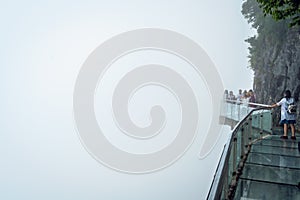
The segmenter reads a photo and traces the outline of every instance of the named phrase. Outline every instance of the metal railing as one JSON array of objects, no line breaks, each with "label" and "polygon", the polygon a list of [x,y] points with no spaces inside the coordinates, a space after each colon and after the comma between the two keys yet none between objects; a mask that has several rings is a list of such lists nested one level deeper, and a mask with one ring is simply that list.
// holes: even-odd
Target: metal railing
[{"label": "metal railing", "polygon": [[[228,101],[223,105],[228,107],[221,114],[226,115],[223,117],[232,117],[238,119],[236,115],[242,118],[237,124],[233,130],[231,136],[224,147],[211,187],[208,195],[206,200],[233,199],[235,190],[237,186],[238,181],[243,169],[246,160],[251,149],[252,144],[256,141],[262,139],[268,135],[272,134],[272,112],[267,105],[259,104],[254,104],[257,106],[264,106],[259,108],[247,108],[245,115],[245,117],[243,112],[238,112],[243,109],[245,105],[239,103],[241,102],[233,101]],[[234,105],[227,105],[232,104]]]}]

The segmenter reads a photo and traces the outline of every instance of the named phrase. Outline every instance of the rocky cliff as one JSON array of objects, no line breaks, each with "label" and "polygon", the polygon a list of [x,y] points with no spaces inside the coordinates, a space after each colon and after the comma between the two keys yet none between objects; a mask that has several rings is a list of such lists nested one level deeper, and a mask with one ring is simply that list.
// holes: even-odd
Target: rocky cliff
[{"label": "rocky cliff", "polygon": [[[299,111],[300,107],[299,103],[300,97],[300,26],[291,28],[289,26],[289,21],[282,21],[276,22],[270,17],[263,16],[262,12],[255,0],[248,0],[243,4],[243,8],[242,12],[248,21],[257,31],[256,35],[246,40],[250,45],[249,50],[249,58],[250,68],[252,68],[254,72],[254,83],[253,88],[256,94],[258,102],[268,104],[278,102],[283,96],[283,92],[287,89],[291,90],[292,94],[298,102],[298,130],[300,123]],[[277,109],[274,116],[274,122],[278,124],[280,112]]]}]

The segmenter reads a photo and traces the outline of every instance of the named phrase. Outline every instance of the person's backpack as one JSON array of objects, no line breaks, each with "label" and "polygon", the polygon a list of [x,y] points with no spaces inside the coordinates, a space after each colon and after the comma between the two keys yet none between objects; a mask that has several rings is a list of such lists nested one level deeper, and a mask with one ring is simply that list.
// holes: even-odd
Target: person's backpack
[{"label": "person's backpack", "polygon": [[287,102],[287,113],[290,114],[296,114],[297,112],[297,105],[294,104],[294,102],[290,103]]}]

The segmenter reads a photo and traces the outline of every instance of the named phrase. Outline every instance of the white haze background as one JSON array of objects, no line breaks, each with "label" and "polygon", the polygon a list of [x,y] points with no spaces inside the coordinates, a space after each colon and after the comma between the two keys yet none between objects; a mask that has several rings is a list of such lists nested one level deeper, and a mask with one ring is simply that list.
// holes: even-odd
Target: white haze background
[{"label": "white haze background", "polygon": [[[98,163],[84,149],[76,132],[73,119],[72,98],[75,80],[82,64],[90,53],[101,43],[115,35],[130,30],[149,27],[169,29],[185,35],[197,42],[207,53],[215,64],[223,80],[225,88],[235,92],[239,89],[250,89],[252,85],[252,73],[247,67],[247,44],[243,41],[252,33],[240,12],[242,3],[238,1],[180,0],[166,1],[153,0],[109,1],[30,1],[1,1],[0,14],[1,33],[0,42],[0,88],[2,93],[0,108],[1,112],[0,127],[0,199],[40,199],[75,200],[79,199],[140,200],[163,200],[204,199],[207,194],[224,144],[229,134],[228,127],[224,128],[222,135],[213,151],[203,160],[198,159],[201,137],[192,146],[180,160],[170,167],[155,173],[140,175],[133,175],[116,172]],[[130,146],[116,140],[114,144],[130,150]],[[151,145],[147,151],[153,151]],[[203,94],[208,93],[203,88]]]}]

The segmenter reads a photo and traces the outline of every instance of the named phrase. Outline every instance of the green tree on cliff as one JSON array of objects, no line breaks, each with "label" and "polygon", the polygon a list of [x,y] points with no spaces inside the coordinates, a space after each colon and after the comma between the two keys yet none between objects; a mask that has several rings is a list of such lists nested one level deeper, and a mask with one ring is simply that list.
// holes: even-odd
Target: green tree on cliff
[{"label": "green tree on cliff", "polygon": [[263,10],[264,15],[270,15],[276,20],[280,20],[287,19],[291,20],[290,22],[290,26],[300,25],[300,0],[257,0],[260,6]]}]

